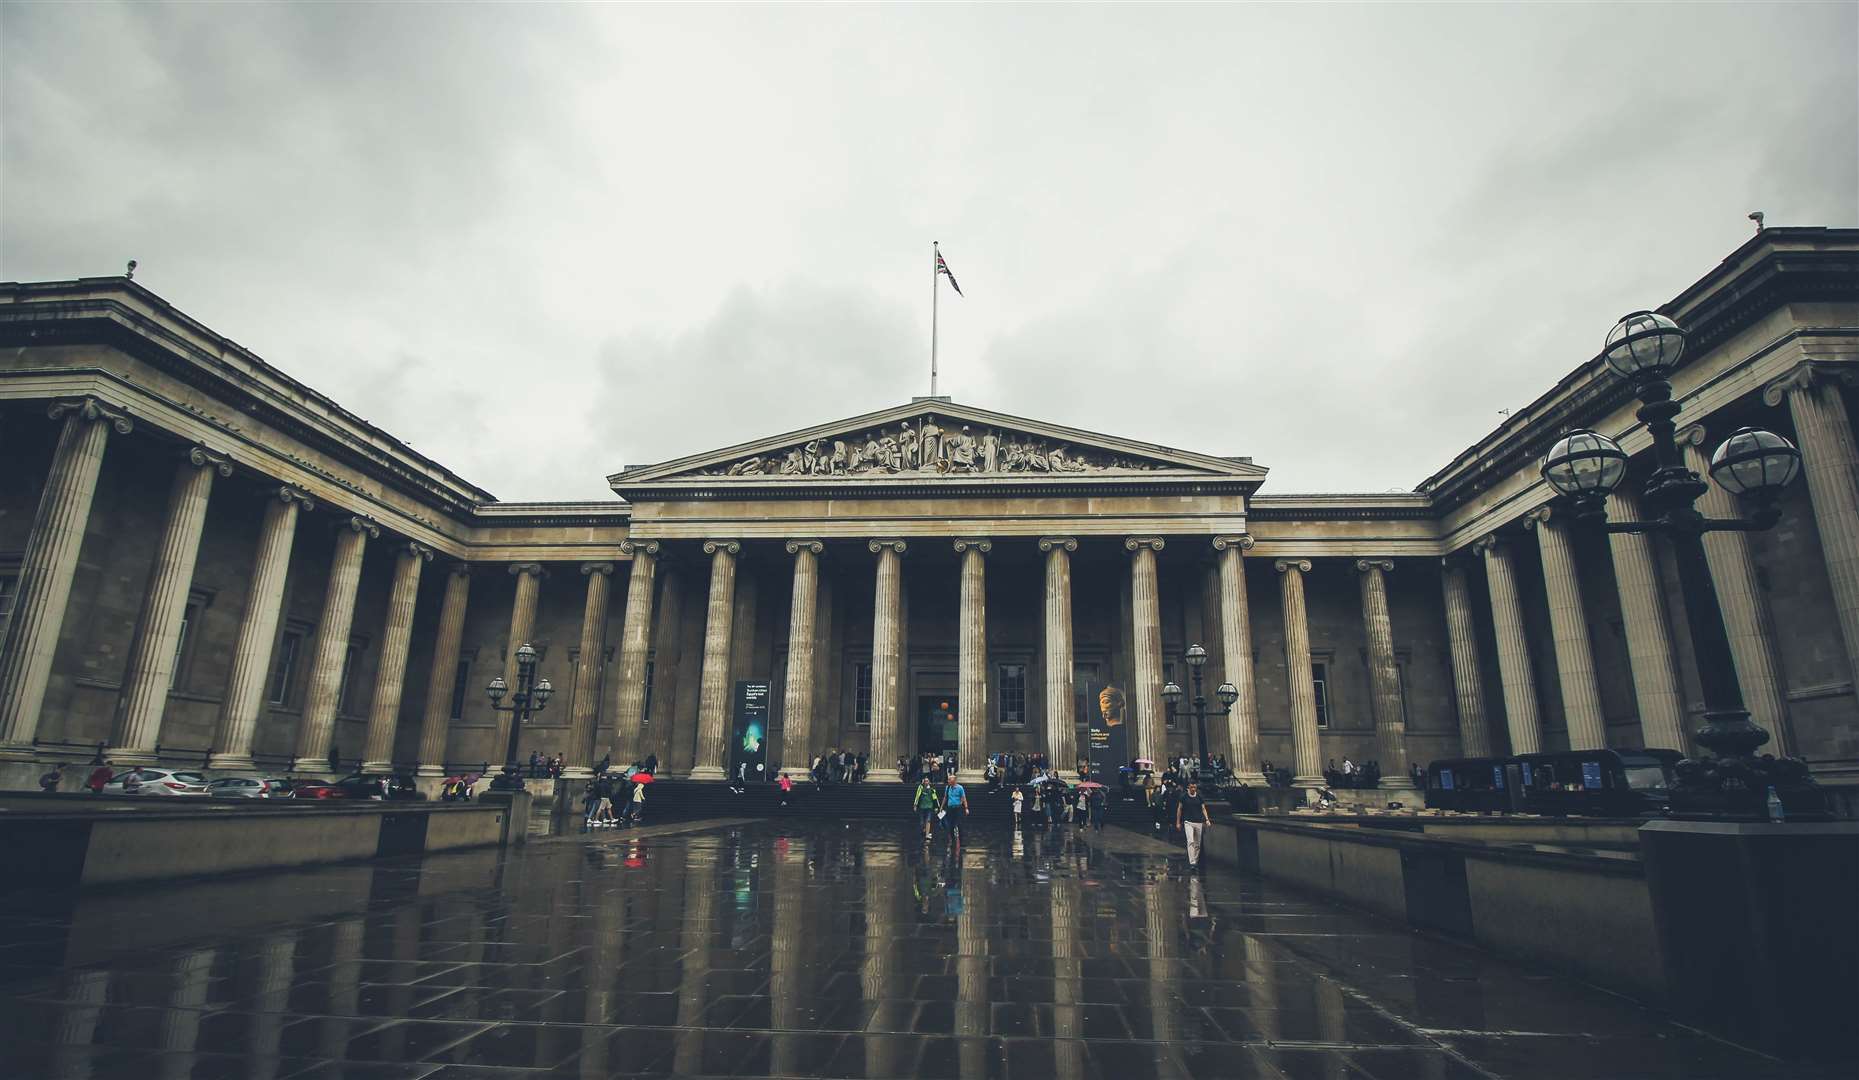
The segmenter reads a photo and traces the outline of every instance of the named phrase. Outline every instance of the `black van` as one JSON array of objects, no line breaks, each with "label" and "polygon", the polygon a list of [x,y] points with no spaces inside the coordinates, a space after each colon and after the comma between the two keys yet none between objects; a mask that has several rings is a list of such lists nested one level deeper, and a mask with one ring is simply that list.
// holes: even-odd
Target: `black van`
[{"label": "black van", "polygon": [[1675,765],[1683,757],[1678,751],[1661,749],[1603,749],[1526,754],[1507,758],[1452,759],[1433,762],[1427,769],[1426,805],[1430,808],[1478,812],[1518,811],[1557,816],[1629,817],[1661,813],[1668,807]]},{"label": "black van", "polygon": [[1489,813],[1514,809],[1505,769],[1508,759],[1496,758],[1467,758],[1434,761],[1426,769],[1425,804],[1428,808]]}]

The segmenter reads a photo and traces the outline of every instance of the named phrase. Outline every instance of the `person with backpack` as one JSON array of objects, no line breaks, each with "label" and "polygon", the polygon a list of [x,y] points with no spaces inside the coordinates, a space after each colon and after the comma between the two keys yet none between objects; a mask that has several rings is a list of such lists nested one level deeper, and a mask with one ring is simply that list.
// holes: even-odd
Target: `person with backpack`
[{"label": "person with backpack", "polygon": [[959,848],[962,836],[962,825],[970,810],[965,787],[952,775],[944,791],[942,802],[943,819],[950,832],[953,846]]},{"label": "person with backpack", "polygon": [[929,840],[932,835],[933,824],[938,806],[938,798],[927,776],[920,778],[913,795],[913,805],[919,816],[924,840]]},{"label": "person with backpack", "polygon": [[93,795],[101,795],[105,786],[113,776],[112,762],[106,760],[98,765],[87,778],[85,785]]}]

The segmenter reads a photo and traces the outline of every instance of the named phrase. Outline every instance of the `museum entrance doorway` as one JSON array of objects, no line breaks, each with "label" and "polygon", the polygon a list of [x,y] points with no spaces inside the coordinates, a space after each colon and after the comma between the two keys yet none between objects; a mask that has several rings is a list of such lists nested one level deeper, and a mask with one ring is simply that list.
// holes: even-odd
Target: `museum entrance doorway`
[{"label": "museum entrance doorway", "polygon": [[919,753],[940,753],[946,756],[953,755],[957,749],[959,724],[957,711],[958,699],[952,694],[918,695],[918,714],[917,745]]}]

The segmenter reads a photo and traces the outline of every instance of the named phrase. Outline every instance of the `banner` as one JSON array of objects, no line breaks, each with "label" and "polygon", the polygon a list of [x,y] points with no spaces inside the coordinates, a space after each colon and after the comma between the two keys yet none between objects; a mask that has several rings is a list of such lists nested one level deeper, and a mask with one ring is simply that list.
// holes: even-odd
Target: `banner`
[{"label": "banner", "polygon": [[1092,779],[1113,788],[1119,786],[1119,768],[1129,762],[1128,737],[1128,695],[1118,686],[1107,684],[1096,687],[1090,705],[1094,708],[1089,721],[1089,737],[1088,756]]},{"label": "banner", "polygon": [[765,782],[771,779],[766,772],[767,752],[766,744],[772,684],[766,681],[739,681],[735,683],[733,732],[730,777],[747,782]]}]

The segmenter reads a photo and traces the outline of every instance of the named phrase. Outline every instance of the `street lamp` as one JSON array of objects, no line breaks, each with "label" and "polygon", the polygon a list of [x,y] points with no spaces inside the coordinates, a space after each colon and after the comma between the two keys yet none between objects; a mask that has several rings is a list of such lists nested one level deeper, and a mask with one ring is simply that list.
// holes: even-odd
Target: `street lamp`
[{"label": "street lamp", "polygon": [[[536,679],[537,652],[529,643],[523,643],[515,651],[516,669],[516,687],[513,693],[501,674],[494,677],[486,688],[494,711],[513,713],[502,773],[490,783],[491,790],[513,790],[522,788],[517,757],[522,725],[526,724],[535,712],[544,710],[554,687],[548,678]],[[510,705],[501,704],[506,695],[510,695]]]},{"label": "street lamp", "polygon": [[[1211,762],[1207,747],[1207,701],[1204,695],[1202,669],[1208,659],[1206,651],[1199,643],[1190,645],[1183,658],[1191,673],[1193,688],[1192,702],[1197,734],[1200,765],[1203,773],[1211,772]],[[1215,689],[1219,704],[1218,715],[1225,716],[1240,695],[1237,689],[1231,682],[1223,682]],[[1183,697],[1183,689],[1171,680],[1163,686],[1161,694],[1171,719]]]},{"label": "street lamp", "polygon": [[1701,537],[1711,531],[1764,531],[1779,521],[1778,495],[1800,470],[1800,453],[1786,439],[1767,431],[1743,427],[1723,442],[1712,455],[1710,473],[1719,486],[1742,499],[1748,511],[1744,518],[1707,519],[1693,506],[1709,485],[1685,466],[1675,438],[1675,418],[1682,409],[1673,399],[1669,377],[1683,356],[1687,335],[1670,318],[1642,310],[1622,318],[1607,336],[1603,356],[1610,369],[1628,382],[1642,405],[1636,414],[1651,434],[1656,468],[1645,484],[1646,521],[1607,522],[1605,502],[1627,475],[1627,455],[1613,439],[1587,429],[1569,432],[1553,446],[1540,465],[1543,479],[1572,505],[1578,520],[1614,533],[1660,533],[1672,544],[1704,701],[1704,719],[1695,736],[1708,755],[1679,762],[1672,809],[1684,815],[1758,820],[1766,817],[1765,797],[1773,785],[1791,814],[1824,815],[1825,801],[1800,760],[1754,756],[1770,735],[1750,721],[1742,696]]}]

